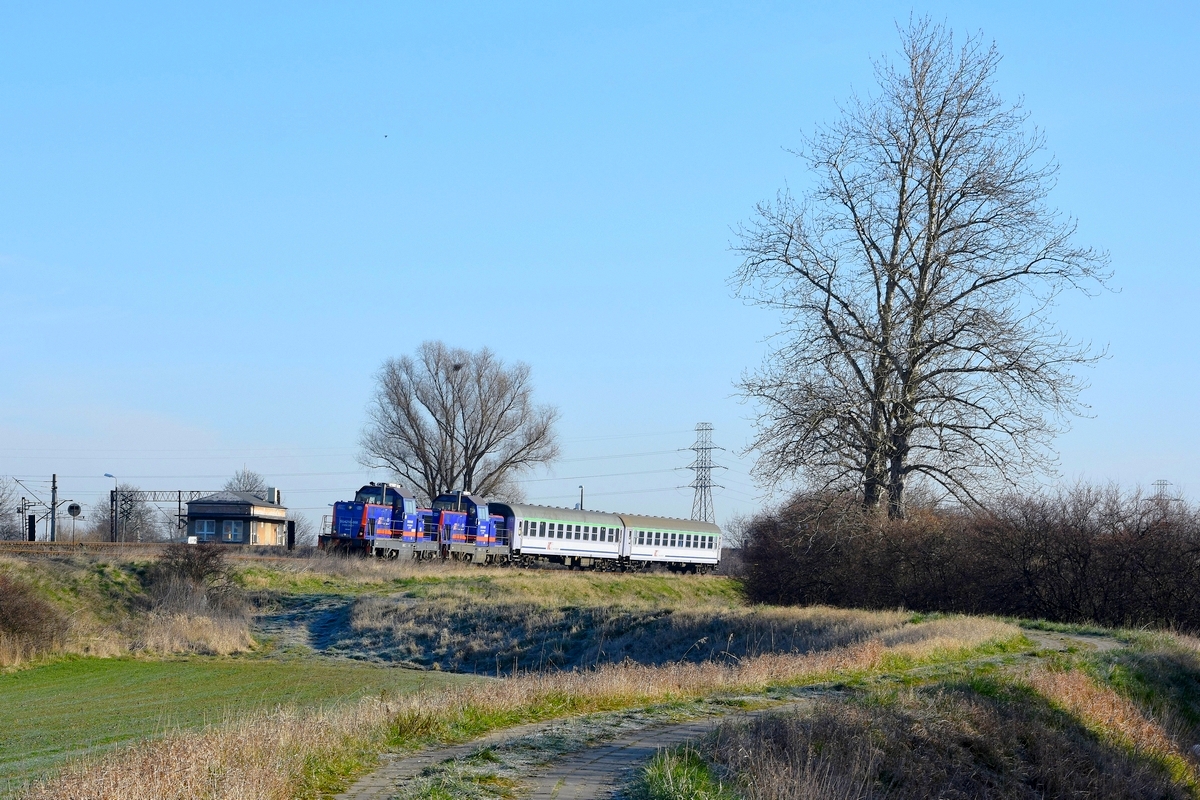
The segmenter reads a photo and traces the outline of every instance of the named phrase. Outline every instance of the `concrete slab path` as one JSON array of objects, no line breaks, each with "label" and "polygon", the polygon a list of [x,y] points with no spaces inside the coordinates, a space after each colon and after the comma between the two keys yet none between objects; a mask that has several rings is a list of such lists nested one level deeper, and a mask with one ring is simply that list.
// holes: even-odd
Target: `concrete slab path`
[{"label": "concrete slab path", "polygon": [[482,748],[536,733],[557,721],[549,721],[518,726],[501,730],[463,744],[421,751],[409,756],[384,755],[382,766],[360,779],[346,791],[335,796],[335,800],[386,800],[396,794],[398,786],[405,781],[416,777],[426,768],[452,759],[464,757]]},{"label": "concrete slab path", "polygon": [[557,760],[531,779],[533,790],[529,797],[533,800],[607,800],[632,777],[633,770],[650,760],[658,751],[701,739],[722,722],[732,718],[750,720],[767,714],[785,712],[810,703],[810,700],[800,700],[749,711],[732,711],[727,714],[679,724],[649,727]]}]

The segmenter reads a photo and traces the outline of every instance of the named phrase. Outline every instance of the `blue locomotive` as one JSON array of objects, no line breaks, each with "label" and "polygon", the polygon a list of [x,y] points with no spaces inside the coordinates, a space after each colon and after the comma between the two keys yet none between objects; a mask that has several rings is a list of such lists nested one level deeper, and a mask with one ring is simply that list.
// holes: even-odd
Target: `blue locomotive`
[{"label": "blue locomotive", "polygon": [[330,550],[356,551],[385,558],[448,559],[486,563],[503,563],[509,559],[511,549],[504,517],[488,514],[488,504],[464,493],[440,495],[428,509],[418,509],[414,498],[405,495],[394,485],[372,483],[356,491],[354,500],[335,503],[330,531],[319,538],[319,548]]}]

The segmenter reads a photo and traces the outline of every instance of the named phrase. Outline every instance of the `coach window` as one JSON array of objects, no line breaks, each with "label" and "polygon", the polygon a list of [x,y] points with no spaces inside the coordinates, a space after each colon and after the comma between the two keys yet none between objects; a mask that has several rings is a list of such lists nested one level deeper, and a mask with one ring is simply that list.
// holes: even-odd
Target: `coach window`
[{"label": "coach window", "polygon": [[556,523],[556,537],[554,538],[562,539],[564,534],[564,525],[561,523]]}]

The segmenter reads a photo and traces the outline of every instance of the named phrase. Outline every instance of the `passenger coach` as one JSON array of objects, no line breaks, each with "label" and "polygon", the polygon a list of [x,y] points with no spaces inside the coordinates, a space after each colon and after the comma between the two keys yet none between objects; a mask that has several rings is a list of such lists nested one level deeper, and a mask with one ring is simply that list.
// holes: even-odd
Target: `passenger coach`
[{"label": "passenger coach", "polygon": [[491,513],[504,516],[513,534],[513,558],[522,563],[539,560],[562,564],[575,568],[619,566],[622,557],[623,527],[620,517],[616,514],[522,504],[492,502],[488,504]]}]

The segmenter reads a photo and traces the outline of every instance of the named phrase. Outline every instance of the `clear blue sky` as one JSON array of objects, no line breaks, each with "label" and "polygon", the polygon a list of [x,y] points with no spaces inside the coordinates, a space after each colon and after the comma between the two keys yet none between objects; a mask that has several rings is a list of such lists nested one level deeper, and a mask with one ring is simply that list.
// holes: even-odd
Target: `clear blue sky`
[{"label": "clear blue sky", "polygon": [[[547,5],[211,3],[180,11],[161,4],[6,3],[0,9],[0,318],[5,344],[0,371],[0,472],[42,482],[59,472],[65,495],[89,503],[110,488],[105,471],[146,488],[210,488],[242,464],[263,473],[314,516],[370,476],[353,459],[374,374],[381,362],[432,337],[532,364],[540,399],[561,407],[564,461],[526,486],[531,499],[569,506],[583,482],[593,507],[687,516],[691,505],[686,453],[696,421],[714,422],[717,442],[735,452],[748,441],[750,409],[737,403],[732,382],[761,358],[774,319],[733,299],[725,282],[735,265],[731,229],[785,184],[801,190],[809,177],[788,152],[815,123],[831,120],[852,88],[870,88],[870,59],[897,48],[896,24],[915,10],[994,39],[1003,54],[999,90],[1024,101],[1062,166],[1054,203],[1079,219],[1080,240],[1111,251],[1118,293],[1064,304],[1060,317],[1068,331],[1110,347],[1111,358],[1089,372],[1091,416],[1059,440],[1062,477],[1134,485],[1164,478],[1192,494],[1200,487],[1200,428],[1195,421],[1200,274],[1197,252],[1200,19],[1196,4],[1020,3],[580,3]],[[729,452],[717,504],[719,519],[759,506],[747,459]]]}]

